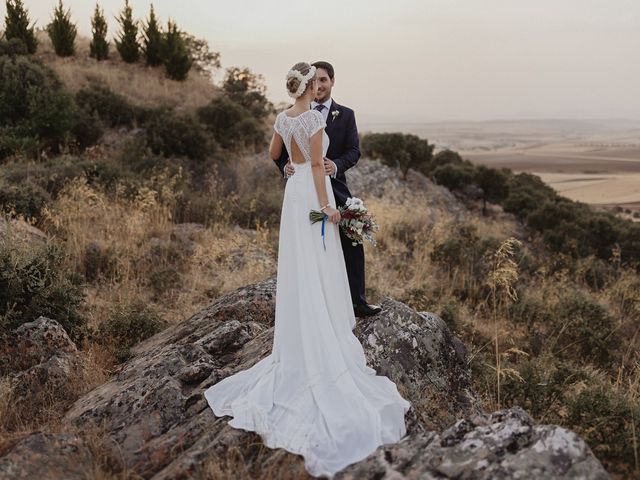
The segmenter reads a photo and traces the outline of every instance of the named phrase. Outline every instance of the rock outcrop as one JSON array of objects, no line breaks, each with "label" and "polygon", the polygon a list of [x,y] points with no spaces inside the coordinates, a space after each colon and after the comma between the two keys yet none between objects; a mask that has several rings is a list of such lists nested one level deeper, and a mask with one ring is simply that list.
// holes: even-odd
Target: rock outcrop
[{"label": "rock outcrop", "polygon": [[81,367],[81,360],[76,346],[62,326],[54,320],[42,316],[34,321],[26,323],[17,328],[13,335],[1,344],[4,359],[3,364],[8,369],[13,401],[18,403],[27,402],[33,402],[39,395],[48,393],[55,397],[55,392],[65,390],[66,384],[76,378]]},{"label": "rock outcrop", "polygon": [[[435,316],[417,312],[394,300],[384,299],[382,314],[359,320],[355,332],[365,349],[369,364],[381,374],[389,376],[412,405],[407,417],[408,434],[401,442],[380,448],[364,461],[349,467],[337,476],[345,478],[519,478],[608,478],[605,472],[586,444],[573,433],[556,426],[536,425],[526,413],[518,407],[489,414],[482,411],[479,400],[471,388],[464,345],[452,335],[444,322]],[[227,423],[230,417],[216,418],[204,400],[203,391],[224,377],[251,366],[271,351],[275,305],[275,280],[269,280],[233,291],[192,317],[154,336],[136,347],[132,357],[109,381],[77,400],[66,415],[66,421],[80,429],[99,429],[105,439],[104,447],[114,450],[110,455],[120,458],[124,469],[143,478],[166,479],[200,478],[203,466],[215,455],[222,456],[232,447],[259,444],[259,438],[253,433],[232,428]],[[28,459],[29,443],[40,444],[41,438],[26,439],[3,454],[0,470],[9,457],[13,463]],[[29,473],[39,478],[78,478],[72,464],[61,477],[47,477],[45,470]],[[268,463],[283,452],[267,449],[256,461]],[[81,457],[84,451],[74,438],[65,438]],[[303,459],[291,455],[292,459],[301,463]]]}]

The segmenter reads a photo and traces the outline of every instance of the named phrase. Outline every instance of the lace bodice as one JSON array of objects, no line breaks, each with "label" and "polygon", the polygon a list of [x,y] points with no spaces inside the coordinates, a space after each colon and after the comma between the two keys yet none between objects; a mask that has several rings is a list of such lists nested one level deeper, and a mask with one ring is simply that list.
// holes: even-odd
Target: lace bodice
[{"label": "lace bodice", "polygon": [[[309,110],[295,117],[289,117],[284,111],[279,113],[276,119],[274,126],[275,131],[282,137],[287,150],[291,156],[291,144],[293,139],[302,153],[306,162],[311,162],[311,151],[310,140],[311,136],[321,129],[324,129],[326,125],[322,113],[316,110]],[[323,131],[323,156],[326,156],[329,144],[329,136]]]}]

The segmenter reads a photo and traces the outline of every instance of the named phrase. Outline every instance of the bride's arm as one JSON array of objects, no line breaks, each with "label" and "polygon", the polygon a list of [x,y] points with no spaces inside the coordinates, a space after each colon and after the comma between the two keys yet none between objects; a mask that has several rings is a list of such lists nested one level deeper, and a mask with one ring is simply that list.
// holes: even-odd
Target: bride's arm
[{"label": "bride's arm", "polygon": [[271,159],[275,162],[277,162],[281,155],[282,151],[283,144],[283,140],[281,136],[276,132],[274,132],[271,139],[270,146],[269,150]]},{"label": "bride's arm", "polygon": [[[321,208],[329,204],[326,182],[326,177],[323,157],[322,152],[322,143],[323,129],[320,129],[310,137],[312,172],[315,187],[319,203]],[[336,222],[340,220],[340,215],[339,211],[330,206],[323,210],[329,217],[332,222]]]}]

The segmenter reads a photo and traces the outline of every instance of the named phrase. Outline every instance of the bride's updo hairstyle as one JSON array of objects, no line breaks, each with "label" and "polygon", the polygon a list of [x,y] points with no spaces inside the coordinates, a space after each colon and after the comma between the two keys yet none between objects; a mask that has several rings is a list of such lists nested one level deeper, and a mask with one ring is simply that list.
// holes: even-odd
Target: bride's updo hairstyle
[{"label": "bride's updo hairstyle", "polygon": [[304,62],[298,62],[289,71],[286,76],[286,86],[288,95],[293,98],[297,98],[304,94],[311,84],[312,79],[314,79],[316,71],[316,67]]}]

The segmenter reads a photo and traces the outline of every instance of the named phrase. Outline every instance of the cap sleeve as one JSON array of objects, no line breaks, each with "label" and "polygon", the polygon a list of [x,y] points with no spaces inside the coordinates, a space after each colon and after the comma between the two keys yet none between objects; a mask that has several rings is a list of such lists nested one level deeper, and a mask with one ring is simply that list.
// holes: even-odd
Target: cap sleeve
[{"label": "cap sleeve", "polygon": [[282,136],[282,131],[280,127],[281,121],[281,113],[279,113],[276,117],[273,128],[274,128],[275,132]]},{"label": "cap sleeve", "polygon": [[322,114],[322,113],[317,110],[311,110],[312,114],[309,117],[309,123],[307,129],[309,136],[313,135],[321,129],[323,129],[326,127],[326,123]]}]

